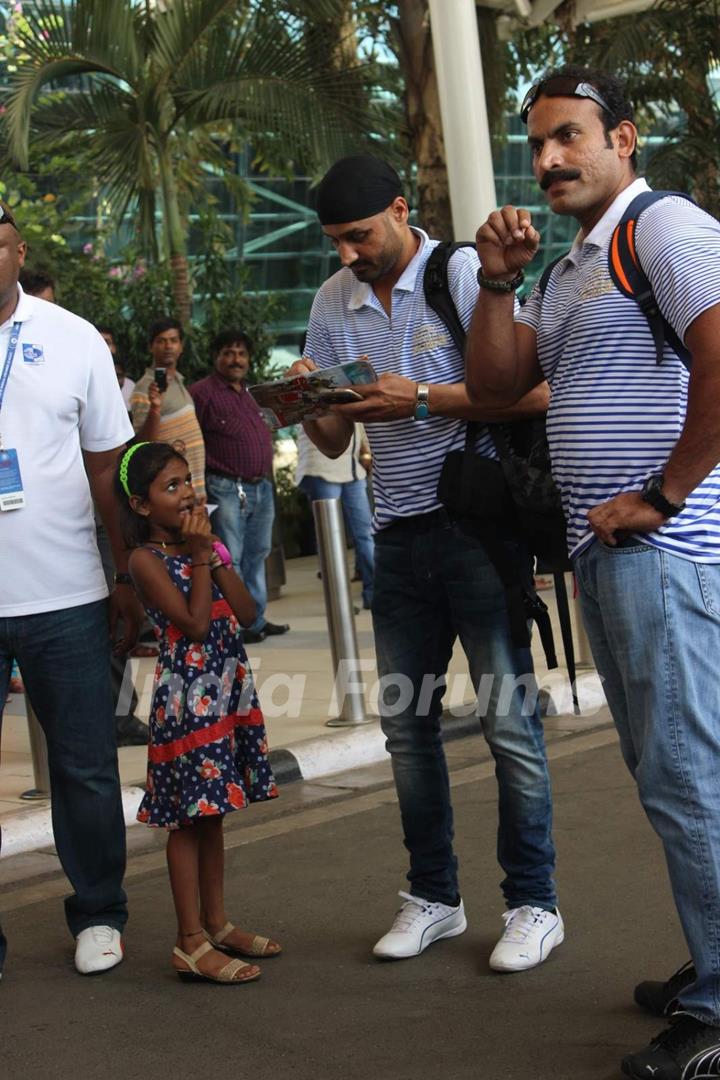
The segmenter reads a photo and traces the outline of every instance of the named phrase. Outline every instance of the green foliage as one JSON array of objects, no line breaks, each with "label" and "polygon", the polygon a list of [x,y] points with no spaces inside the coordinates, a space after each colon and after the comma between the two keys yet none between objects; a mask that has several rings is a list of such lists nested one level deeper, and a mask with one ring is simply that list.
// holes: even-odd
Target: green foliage
[{"label": "green foliage", "polygon": [[[233,165],[217,141],[240,138],[253,144],[263,161],[291,170],[301,167],[320,173],[335,157],[366,141],[366,131],[379,130],[367,92],[368,70],[356,60],[328,63],[322,32],[286,7],[263,0],[176,0],[161,8],[126,0],[33,0],[13,26],[14,62],[5,67],[9,85],[3,127],[13,160],[27,168],[29,145],[42,152],[61,149],[89,161],[117,222],[129,206],[137,207],[138,241],[147,258],[184,251],[182,222],[190,201],[202,198],[202,164],[230,174]],[[312,9],[327,22],[342,8],[342,0],[317,0]]]},{"label": "green foliage", "polygon": [[[0,183],[0,194],[8,200],[28,245],[27,270],[46,270],[55,280],[57,300],[65,307],[92,322],[110,325],[129,374],[137,377],[147,365],[147,327],[159,316],[176,314],[168,263],[150,264],[134,246],[127,247],[118,260],[105,255],[103,234],[80,250],[71,245],[72,231],[67,225],[72,199],[62,188],[57,193],[43,190],[48,184],[22,174],[11,186]],[[256,382],[273,376],[270,358],[273,341],[267,327],[277,320],[282,304],[275,296],[257,296],[247,292],[247,274],[236,271],[226,254],[231,237],[215,214],[202,215],[198,227],[198,245],[203,254],[198,261],[196,279],[199,287],[192,320],[187,333],[183,370],[188,379],[200,377],[210,369],[210,341],[218,331],[232,326],[242,328],[254,343],[252,377]]]},{"label": "green foliage", "polygon": [[640,135],[663,131],[663,145],[640,156],[650,181],[655,187],[685,190],[714,215],[720,217],[720,102],[711,82],[716,79],[720,57],[720,0],[661,0],[655,6],[632,15],[572,27],[548,22],[541,27],[516,34],[511,44],[517,72],[525,80],[533,78],[546,67],[571,62],[611,71],[626,81],[629,96],[635,106]]}]

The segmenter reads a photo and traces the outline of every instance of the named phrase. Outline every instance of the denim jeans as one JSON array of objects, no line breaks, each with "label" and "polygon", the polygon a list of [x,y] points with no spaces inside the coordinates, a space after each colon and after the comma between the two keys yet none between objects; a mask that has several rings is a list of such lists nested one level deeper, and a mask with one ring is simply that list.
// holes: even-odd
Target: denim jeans
[{"label": "denim jeans", "polygon": [[208,472],[206,476],[207,501],[218,504],[211,518],[213,529],[229,549],[236,570],[255,601],[257,609],[256,618],[250,629],[257,632],[264,626],[267,595],[265,561],[271,550],[274,513],[273,487],[270,481],[264,479],[254,484],[245,484],[243,488],[246,498],[244,505],[240,498],[236,481],[219,473]]},{"label": "denim jeans", "polygon": [[26,689],[47,740],[50,778],[53,833],[60,862],[75,892],[65,900],[66,921],[73,936],[91,925],[108,925],[122,930],[127,918],[127,906],[122,884],[125,868],[125,831],[118,768],[110,668],[110,642],[106,601],[102,600],[64,610],[13,617],[0,617],[0,716],[5,700],[13,656],[19,662]]},{"label": "denim jeans", "polygon": [[367,483],[365,478],[342,483],[330,482],[316,476],[305,476],[299,484],[301,489],[311,501],[337,498],[341,499],[344,516],[355,546],[357,567],[362,580],[363,603],[366,608],[371,606],[373,593],[374,561],[374,545],[372,533],[372,519],[367,492]]},{"label": "denim jeans", "polygon": [[553,879],[555,855],[552,839],[552,801],[542,726],[537,706],[524,716],[525,695],[513,679],[527,675],[534,685],[530,648],[516,648],[512,643],[503,586],[481,543],[456,524],[443,524],[435,513],[397,523],[375,534],[375,585],[373,615],[379,675],[390,684],[381,697],[382,724],[392,762],[410,868],[408,875],[413,895],[454,905],[458,894],[457,861],[453,851],[453,814],[440,723],[445,676],[455,640],[459,636],[468,661],[471,680],[488,707],[478,705],[483,733],[494,758],[499,797],[498,860],[506,876],[501,885],[508,908],[529,904],[551,910],[557,903]]},{"label": "denim jeans", "polygon": [[699,978],[679,995],[682,1008],[703,1021],[720,1026],[720,712],[720,565],[694,563],[633,540],[613,549],[596,542],[575,561],[583,614],[595,661],[619,735],[623,756],[636,782],[643,807],[664,848],[677,910]]}]

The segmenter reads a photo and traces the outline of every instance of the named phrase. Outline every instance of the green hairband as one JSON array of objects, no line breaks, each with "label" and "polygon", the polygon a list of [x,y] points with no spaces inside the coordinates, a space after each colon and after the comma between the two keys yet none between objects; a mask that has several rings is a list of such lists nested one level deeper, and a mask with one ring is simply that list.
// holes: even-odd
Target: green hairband
[{"label": "green hairband", "polygon": [[128,467],[133,455],[137,450],[146,445],[150,445],[148,441],[137,443],[130,447],[124,454],[121,461],[119,469],[119,474],[120,482],[128,498],[130,498],[132,493],[129,488],[128,481]]}]

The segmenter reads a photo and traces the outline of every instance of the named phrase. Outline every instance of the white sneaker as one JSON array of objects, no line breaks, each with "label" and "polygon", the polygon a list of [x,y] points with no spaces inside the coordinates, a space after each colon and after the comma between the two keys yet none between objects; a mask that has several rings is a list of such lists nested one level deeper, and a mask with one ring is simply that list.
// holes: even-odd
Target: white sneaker
[{"label": "white sneaker", "polygon": [[489,960],[490,967],[495,971],[512,972],[526,970],[536,966],[543,962],[554,948],[564,941],[564,924],[559,912],[554,913],[540,908],[526,905],[506,912],[502,916],[506,924],[504,931]]},{"label": "white sneaker", "polygon": [[87,928],[78,934],[76,940],[75,965],[78,972],[86,975],[108,970],[120,963],[123,958],[124,950],[119,931],[108,926],[99,925]]},{"label": "white sneaker", "polygon": [[376,957],[388,959],[401,959],[419,955],[433,942],[439,939],[457,936],[465,931],[467,924],[462,899],[458,906],[451,906],[414,896],[401,891],[399,894],[405,901],[397,913],[391,928],[374,946],[373,953]]}]

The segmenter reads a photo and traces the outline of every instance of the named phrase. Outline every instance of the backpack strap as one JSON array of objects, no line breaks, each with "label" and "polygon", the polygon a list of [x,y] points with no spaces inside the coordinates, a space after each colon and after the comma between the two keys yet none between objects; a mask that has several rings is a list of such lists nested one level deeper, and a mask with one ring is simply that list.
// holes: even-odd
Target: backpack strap
[{"label": "backpack strap", "polygon": [[[440,317],[462,357],[464,355],[467,336],[449,288],[448,275],[448,265],[455,252],[463,248],[476,248],[472,242],[442,241],[434,247],[426,263],[423,279],[423,286],[426,303]],[[483,425],[478,422],[468,421],[466,425],[465,455],[472,455],[477,437]]]},{"label": "backpack strap", "polygon": [[423,285],[426,303],[439,317],[446,327],[460,353],[464,355],[466,339],[466,332],[461,322],[453,299],[450,292],[448,280],[448,263],[457,250],[468,247],[475,248],[472,242],[460,242],[444,241],[435,246],[428,259],[424,270]]},{"label": "backpack strap", "polygon": [[652,287],[640,263],[636,248],[635,239],[638,222],[643,211],[660,200],[672,195],[685,199],[695,205],[691,197],[681,192],[663,191],[645,191],[636,196],[629,204],[612,234],[609,249],[609,272],[614,284],[621,293],[638,304],[647,321],[653,337],[657,365],[662,362],[663,348],[666,341],[671,346],[687,369],[691,367],[691,355],[662,314],[652,291]]},{"label": "backpack strap", "polygon": [[567,255],[568,253],[562,255],[555,258],[551,263],[547,265],[538,281],[538,286],[541,296],[544,297],[546,289],[554,269]]}]

